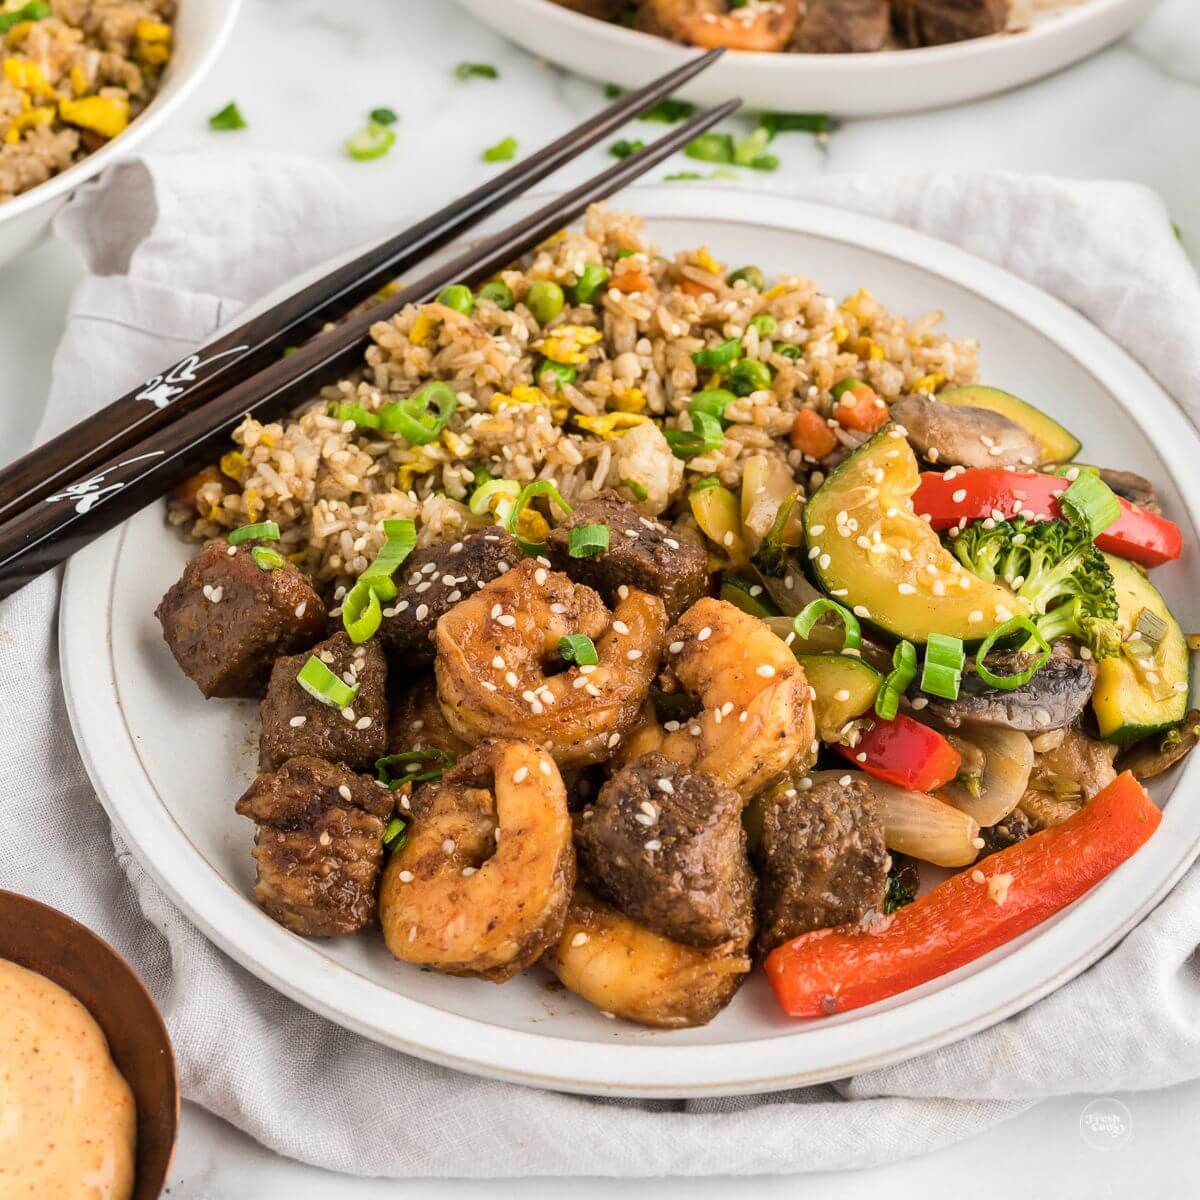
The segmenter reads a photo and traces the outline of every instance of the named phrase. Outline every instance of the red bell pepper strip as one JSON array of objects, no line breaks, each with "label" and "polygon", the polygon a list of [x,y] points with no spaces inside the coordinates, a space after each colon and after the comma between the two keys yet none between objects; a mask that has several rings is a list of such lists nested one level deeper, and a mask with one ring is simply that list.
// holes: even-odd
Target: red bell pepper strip
[{"label": "red bell pepper strip", "polygon": [[1050,917],[1091,889],[1144,844],[1161,822],[1161,814],[1132,774],[1127,770],[1066,821],[985,858],[977,867],[965,869],[873,927],[850,925],[807,933],[775,949],[764,962],[768,978],[782,1007],[791,1016],[820,1016],[854,1009],[905,991],[971,962]]},{"label": "red bell pepper strip", "polygon": [[956,777],[961,767],[961,756],[940,733],[900,713],[892,720],[875,719],[871,728],[852,746],[838,744],[835,748],[867,773],[910,790],[929,793],[941,787]]},{"label": "red bell pepper strip", "polygon": [[[982,468],[951,473],[925,472],[912,499],[916,514],[930,516],[932,528],[940,531],[961,523],[999,515],[1006,519],[1022,513],[1035,517],[1062,517],[1056,498],[1071,484],[1065,477],[1032,472]],[[1118,497],[1122,512],[1120,518],[1094,540],[1100,549],[1151,568],[1179,558],[1182,551],[1182,534],[1177,524]]]}]

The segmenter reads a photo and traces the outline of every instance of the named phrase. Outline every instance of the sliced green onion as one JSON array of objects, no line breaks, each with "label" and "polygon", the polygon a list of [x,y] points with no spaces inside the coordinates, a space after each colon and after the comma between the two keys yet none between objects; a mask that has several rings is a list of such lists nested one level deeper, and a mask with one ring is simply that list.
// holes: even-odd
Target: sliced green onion
[{"label": "sliced green onion", "polygon": [[[522,489],[505,523],[507,530],[516,536],[519,518],[522,512],[535,497],[546,496],[562,511],[569,515],[574,511],[572,506],[563,498],[557,488],[551,481],[543,479],[532,482]],[[533,549],[534,544],[522,542],[522,546],[528,553]]]},{"label": "sliced green onion", "polygon": [[733,136],[726,133],[711,132],[700,135],[686,145],[684,152],[688,157],[707,162],[730,164],[734,162],[735,149]]},{"label": "sliced green onion", "polygon": [[671,124],[677,123],[686,120],[696,112],[696,106],[691,103],[671,98],[665,98],[640,114],[640,120]]},{"label": "sliced green onion", "polygon": [[0,34],[6,33],[20,22],[43,20],[51,15],[50,5],[43,0],[33,0],[17,10],[0,13]]},{"label": "sliced green onion", "polygon": [[611,532],[608,526],[603,524],[585,524],[570,529],[568,535],[568,555],[573,558],[582,558],[594,556],[605,552],[609,549]]},{"label": "sliced green onion", "polygon": [[623,479],[621,483],[633,496],[639,502],[644,502],[648,497],[648,492],[644,485],[636,480],[630,479]]},{"label": "sliced green onion", "polygon": [[398,817],[393,817],[389,822],[385,830],[382,841],[384,850],[389,853],[399,853],[407,843],[408,837],[406,821]]},{"label": "sliced green onion", "polygon": [[1169,627],[1163,618],[1148,608],[1143,608],[1139,613],[1134,624],[1134,632],[1139,635],[1139,639],[1148,643],[1154,651],[1167,634]]},{"label": "sliced green onion", "polygon": [[676,457],[685,459],[714,451],[722,445],[724,436],[719,419],[705,412],[690,412],[692,428],[688,430],[673,429],[664,431],[664,436]]},{"label": "sliced green onion", "polygon": [[575,365],[558,363],[550,359],[544,359],[534,374],[535,379],[540,385],[543,375],[548,374],[553,376],[555,383],[555,390],[560,391],[564,385],[571,385],[575,381],[577,370]]},{"label": "sliced green onion", "polygon": [[454,70],[455,77],[461,80],[465,80],[475,77],[484,78],[493,80],[499,78],[499,72],[495,66],[485,63],[475,63],[463,61],[457,64]]},{"label": "sliced green onion", "polygon": [[915,647],[905,639],[895,647],[893,654],[893,669],[885,678],[876,696],[875,709],[877,715],[884,720],[893,720],[898,712],[900,699],[915,678],[917,658]]},{"label": "sliced green onion", "polygon": [[[978,675],[988,686],[1003,690],[1014,690],[1028,683],[1051,657],[1052,648],[1031,619],[1021,615],[1012,618],[993,630],[978,648],[975,661]],[[992,672],[986,667],[985,658],[997,642],[1019,631],[1025,631],[1040,647],[1040,654],[1029,667],[1013,675],[999,675]]]},{"label": "sliced green onion", "polygon": [[1096,474],[1085,472],[1072,482],[1065,492],[1057,497],[1060,509],[1070,522],[1088,530],[1093,538],[1100,534],[1120,518],[1122,510],[1119,500],[1110,487]]},{"label": "sliced green onion", "polygon": [[751,319],[750,326],[756,330],[761,337],[768,337],[776,332],[778,327],[778,321],[770,314],[763,313],[757,315]]},{"label": "sliced green onion", "polygon": [[689,408],[690,413],[706,413],[723,421],[725,409],[738,398],[733,392],[718,388],[704,390],[693,395]]},{"label": "sliced green onion", "polygon": [[[428,747],[416,750],[386,755],[376,760],[375,765],[378,780],[391,788],[408,782],[417,783],[440,779],[445,769],[455,763],[455,755],[436,747]],[[424,763],[437,764],[424,771],[418,770]],[[403,772],[395,772],[395,767],[405,767]]]},{"label": "sliced green onion", "polygon": [[601,264],[593,263],[586,263],[573,289],[574,299],[577,304],[591,304],[596,298],[610,277],[610,271]]},{"label": "sliced green onion", "polygon": [[696,365],[707,368],[715,369],[729,365],[737,359],[741,351],[741,344],[740,339],[732,338],[717,346],[694,352],[691,356]]},{"label": "sliced green onion", "polygon": [[255,546],[251,551],[254,562],[263,571],[274,571],[286,567],[286,559],[277,551],[271,547]]},{"label": "sliced green onion", "polygon": [[358,645],[367,642],[378,630],[382,623],[382,611],[379,593],[382,587],[390,587],[394,597],[395,585],[388,577],[381,576],[376,580],[359,579],[344,598],[342,606],[342,617],[344,629],[352,642]]},{"label": "sliced green onion", "polygon": [[956,637],[933,632],[927,639],[921,683],[921,690],[948,700],[954,700],[958,697],[965,660],[965,652],[962,640]]},{"label": "sliced green onion", "polygon": [[210,129],[217,131],[234,131],[247,128],[248,124],[238,108],[236,102],[230,102],[223,109],[209,117],[208,122]]},{"label": "sliced green onion", "polygon": [[388,107],[379,107],[374,109],[369,113],[369,117],[372,122],[382,125],[389,125],[397,123],[398,117],[394,110]]},{"label": "sliced green onion", "polygon": [[817,135],[827,135],[833,131],[834,124],[830,116],[826,114],[766,112],[760,114],[759,120],[760,126],[766,130],[772,139],[777,133],[794,131],[811,133]]},{"label": "sliced green onion", "polygon": [[515,137],[509,136],[483,151],[482,158],[486,163],[511,161],[516,155],[519,144]]},{"label": "sliced green onion", "polygon": [[381,158],[389,152],[396,140],[396,134],[392,128],[371,120],[366,126],[346,140],[346,150],[350,157],[358,161],[366,161]]},{"label": "sliced green onion", "polygon": [[247,541],[256,540],[263,541],[280,539],[280,529],[276,522],[268,520],[263,522],[248,524],[233,530],[227,537],[228,544],[235,546]]},{"label": "sliced green onion", "polygon": [[799,638],[807,638],[818,620],[829,613],[837,616],[844,626],[844,635],[843,650],[859,648],[861,640],[861,629],[858,619],[850,610],[831,599],[822,597],[812,601],[793,618],[793,628]]},{"label": "sliced green onion", "polygon": [[611,99],[615,99],[621,95],[624,89],[620,86],[610,82],[605,84],[603,91],[606,98]]},{"label": "sliced green onion", "polygon": [[441,381],[429,381],[411,397],[385,405],[378,413],[384,432],[399,433],[412,445],[425,445],[437,439],[457,408],[457,394],[449,384]]},{"label": "sliced green onion", "polygon": [[783,343],[775,347],[775,352],[788,359],[794,361],[799,359],[802,355],[802,351],[801,347],[793,343]]},{"label": "sliced green onion", "polygon": [[741,166],[753,166],[756,160],[764,155],[771,136],[770,132],[760,125],[746,138],[736,143],[734,149],[734,164]]},{"label": "sliced green onion", "polygon": [[645,148],[646,143],[640,139],[621,139],[610,146],[609,153],[614,157],[621,159],[629,157]]},{"label": "sliced green onion", "polygon": [[[521,492],[521,486],[517,481],[505,479],[492,479],[484,482],[477,487],[469,499],[468,506],[473,515],[484,515],[490,511],[492,498],[498,495],[505,497],[510,505],[515,503]],[[503,522],[507,517],[507,505],[505,513],[500,511],[501,506],[497,506],[497,515]]]},{"label": "sliced green onion", "polygon": [[591,638],[582,634],[574,634],[560,638],[558,645],[559,654],[565,662],[573,662],[581,666],[597,665],[599,661],[597,650]]},{"label": "sliced green onion", "polygon": [[831,395],[834,400],[840,400],[844,393],[860,387],[864,387],[868,386],[860,379],[853,377],[848,377],[835,385],[832,390]]},{"label": "sliced green onion", "polygon": [[330,415],[340,421],[349,421],[359,428],[368,428],[377,430],[382,428],[382,419],[379,413],[372,412],[357,404],[345,403],[337,403],[331,406]]},{"label": "sliced green onion", "polygon": [[416,535],[415,524],[412,519],[388,519],[383,522],[385,541],[374,560],[360,576],[360,581],[367,579],[373,581],[382,578],[391,579],[396,571],[411,554],[416,545]]},{"label": "sliced green onion", "polygon": [[310,655],[297,675],[297,682],[305,692],[321,703],[340,710],[349,706],[356,697],[358,690],[357,686],[349,686],[336,676],[323,661],[314,655]]},{"label": "sliced green onion", "polygon": [[689,171],[682,171],[669,174],[664,177],[664,181],[668,182],[679,181],[695,181],[700,180],[704,177],[697,172]]},{"label": "sliced green onion", "polygon": [[769,365],[755,359],[743,359],[732,368],[730,374],[730,387],[737,396],[747,396],[756,391],[771,389],[772,375]]},{"label": "sliced green onion", "polygon": [[722,486],[721,481],[716,476],[707,476],[700,479],[693,484],[689,490],[689,494],[694,494],[712,488]]}]

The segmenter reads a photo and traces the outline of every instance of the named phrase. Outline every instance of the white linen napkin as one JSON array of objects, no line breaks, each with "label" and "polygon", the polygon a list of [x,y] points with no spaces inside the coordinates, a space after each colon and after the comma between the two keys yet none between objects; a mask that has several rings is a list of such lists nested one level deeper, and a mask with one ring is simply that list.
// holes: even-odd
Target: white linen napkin
[{"label": "white linen napkin", "polygon": [[[478,1079],[387,1050],[323,1020],[277,994],[215,949],[155,886],[108,826],[75,750],[60,690],[55,632],[58,580],[49,576],[0,605],[0,782],[7,818],[0,846],[0,884],[64,908],[110,941],[138,967],[165,1013],[178,1052],[185,1094],[280,1153],[335,1170],[393,1177],[783,1173],[875,1165],[956,1142],[1057,1093],[1160,1087],[1200,1075],[1200,869],[1193,870],[1158,909],[1094,968],[1023,1014],[955,1046],[841,1083],[764,1097],[689,1102],[588,1100]],[[326,172],[303,160],[190,153],[125,162],[82,190],[58,218],[57,234],[79,248],[90,272],[75,295],[55,367],[43,438],[77,420],[202,340],[241,307],[296,273],[367,237],[380,226]],[[888,182],[875,178],[815,179],[788,190],[908,224],[996,261],[1075,306],[1133,353],[1184,405],[1195,405],[1200,377],[1200,289],[1157,197],[1140,186],[1011,177],[934,175]]]}]

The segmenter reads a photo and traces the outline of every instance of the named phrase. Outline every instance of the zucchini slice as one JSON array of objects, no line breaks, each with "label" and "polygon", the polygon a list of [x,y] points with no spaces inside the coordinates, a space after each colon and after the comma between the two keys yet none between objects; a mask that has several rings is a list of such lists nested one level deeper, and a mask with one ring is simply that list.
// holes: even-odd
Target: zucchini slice
[{"label": "zucchini slice", "polygon": [[816,694],[813,703],[814,714],[818,738],[825,743],[837,741],[845,724],[871,710],[882,681],[881,673],[857,657],[841,653],[823,654],[798,653],[795,657],[802,667],[809,685]]},{"label": "zucchini slice", "polygon": [[823,590],[861,617],[895,638],[923,644],[933,632],[977,642],[1010,617],[1026,612],[1026,605],[1005,588],[982,580],[967,571],[943,546],[928,524],[912,512],[910,500],[919,483],[918,464],[911,448],[899,430],[889,426],[845,458],[810,499],[804,514],[807,561]]},{"label": "zucchini slice", "polygon": [[1118,621],[1125,636],[1133,630],[1143,610],[1148,610],[1165,623],[1166,631],[1149,667],[1151,678],[1124,654],[1100,661],[1092,702],[1102,738],[1109,741],[1128,744],[1180,724],[1188,710],[1190,687],[1190,660],[1185,637],[1160,593],[1141,570],[1126,560],[1104,555],[1112,572],[1120,608]]},{"label": "zucchini slice", "polygon": [[1081,450],[1081,443],[1070,431],[1029,403],[1011,394],[996,388],[973,385],[944,390],[936,394],[936,399],[945,404],[967,406],[991,411],[1008,418],[1027,432],[1041,445],[1043,464],[1068,462]]}]

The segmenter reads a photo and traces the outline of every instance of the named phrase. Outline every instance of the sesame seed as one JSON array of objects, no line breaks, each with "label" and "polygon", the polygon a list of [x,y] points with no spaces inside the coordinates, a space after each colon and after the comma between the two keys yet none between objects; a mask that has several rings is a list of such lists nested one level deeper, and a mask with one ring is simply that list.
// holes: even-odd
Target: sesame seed
[{"label": "sesame seed", "polygon": [[811,526],[809,532],[814,536],[818,536],[824,532],[825,528],[824,524],[818,524]]},{"label": "sesame seed", "polygon": [[226,552],[227,556],[235,556],[237,552],[237,548],[234,544],[227,547]]},{"label": "sesame seed", "polygon": [[428,590],[432,585],[430,581],[423,581],[416,586],[415,591],[418,594],[422,594]]},{"label": "sesame seed", "polygon": [[822,553],[818,561],[819,568],[826,569],[831,565],[831,556],[827,553]]},{"label": "sesame seed", "polygon": [[927,706],[929,702],[928,698],[924,697],[917,697],[912,700],[911,705],[912,708],[919,711]]},{"label": "sesame seed", "polygon": [[706,640],[711,636],[712,632],[711,628],[705,625],[697,634],[697,640],[702,642]]},{"label": "sesame seed", "polygon": [[349,786],[345,784],[341,784],[338,788],[338,793],[341,798],[347,801],[352,800],[352,794]]},{"label": "sesame seed", "polygon": [[498,602],[492,606],[490,613],[491,620],[499,617],[503,611],[502,607]]},{"label": "sesame seed", "polygon": [[635,821],[641,825],[647,827],[653,824],[655,820],[655,818],[643,812],[634,814]]},{"label": "sesame seed", "polygon": [[776,673],[774,666],[767,664],[761,664],[756,669],[756,674],[764,678],[772,678]]},{"label": "sesame seed", "polygon": [[456,843],[453,839],[447,838],[442,842],[442,850],[446,855],[453,853],[456,848]]},{"label": "sesame seed", "polygon": [[612,623],[612,628],[619,634],[628,634],[630,631],[627,624],[620,620],[614,620]]},{"label": "sesame seed", "polygon": [[661,840],[656,838],[648,840],[644,845],[644,849],[647,851],[652,852],[660,850],[662,845]]},{"label": "sesame seed", "polygon": [[341,715],[347,722],[352,722],[356,719],[356,715],[353,709],[349,707],[346,707],[341,710]]},{"label": "sesame seed", "polygon": [[398,875],[399,878],[402,883],[410,883],[415,878],[412,872],[408,870],[401,870]]},{"label": "sesame seed", "polygon": [[636,661],[642,657],[642,651],[639,649],[632,649],[628,651],[626,656],[629,661]]},{"label": "sesame seed", "polygon": [[518,686],[519,680],[515,672],[510,670],[505,673],[505,681],[509,686],[514,688]]},{"label": "sesame seed", "polygon": [[972,624],[982,622],[984,618],[983,612],[979,610],[973,610],[968,613],[968,622]]},{"label": "sesame seed", "polygon": [[513,773],[513,782],[520,785],[528,776],[528,770],[526,766],[522,765]]},{"label": "sesame seed", "polygon": [[409,606],[409,601],[405,600],[399,603],[395,608],[395,613],[401,613],[407,610]]},{"label": "sesame seed", "polygon": [[307,717],[303,715],[298,715],[291,718],[289,722],[289,725],[294,728],[300,728],[306,723]]},{"label": "sesame seed", "polygon": [[669,644],[668,649],[669,653],[674,654],[680,653],[684,647],[684,642],[678,640]]},{"label": "sesame seed", "polygon": [[849,690],[843,688],[836,691],[834,695],[834,699],[839,702],[847,702],[850,698],[850,694]]},{"label": "sesame seed", "polygon": [[498,690],[497,685],[489,681],[481,681],[481,685],[484,689],[494,693]]},{"label": "sesame seed", "polygon": [[664,540],[664,544],[674,551],[680,549],[680,543],[676,540],[667,536]]},{"label": "sesame seed", "polygon": [[853,608],[853,613],[858,617],[866,619],[870,617],[870,612],[864,605],[855,605]]},{"label": "sesame seed", "polygon": [[614,731],[607,740],[607,744],[609,749],[616,747],[620,741],[620,734]]},{"label": "sesame seed", "polygon": [[492,660],[492,665],[494,669],[502,670],[506,668],[506,663],[503,657],[497,654]]},{"label": "sesame seed", "polygon": [[952,500],[956,503],[960,503],[966,500],[967,494],[966,490],[961,488],[956,490],[952,493]]},{"label": "sesame seed", "polygon": [[629,586],[622,584],[617,589],[619,599],[624,600],[628,599],[630,592]]},{"label": "sesame seed", "polygon": [[545,585],[547,578],[547,571],[543,568],[538,568],[534,574],[535,583],[539,586]]},{"label": "sesame seed", "polygon": [[970,877],[974,883],[984,883],[986,878],[983,872],[979,869],[975,869],[971,873]]},{"label": "sesame seed", "polygon": [[373,725],[373,718],[369,716],[363,716],[356,721],[355,726],[356,730],[365,730],[369,728]]},{"label": "sesame seed", "polygon": [[550,604],[550,610],[557,615],[561,615],[567,613],[567,606],[559,602]]},{"label": "sesame seed", "polygon": [[749,715],[748,711],[743,710],[740,714],[738,719],[740,723],[744,723],[748,721]]},{"label": "sesame seed", "polygon": [[420,603],[413,614],[418,621],[423,620],[428,616],[429,610],[428,605]]},{"label": "sesame seed", "polygon": [[594,698],[598,698],[601,694],[600,689],[590,683],[589,683],[584,687],[588,694]]},{"label": "sesame seed", "polygon": [[838,781],[839,785],[845,787],[850,785],[851,781],[851,776],[847,774],[840,777]]},{"label": "sesame seed", "polygon": [[330,846],[332,839],[328,831],[323,830],[320,834],[318,840],[321,846]]},{"label": "sesame seed", "polygon": [[469,877],[475,874],[478,869],[475,867],[464,867],[460,873],[462,877]]},{"label": "sesame seed", "polygon": [[665,777],[660,777],[656,782],[659,790],[667,794],[674,794],[674,788],[671,780]]},{"label": "sesame seed", "polygon": [[510,628],[516,625],[516,619],[514,615],[510,614],[503,614],[497,618],[497,622],[502,626]]},{"label": "sesame seed", "polygon": [[574,934],[571,940],[571,946],[577,948],[586,944],[589,939],[589,935],[581,931]]}]

